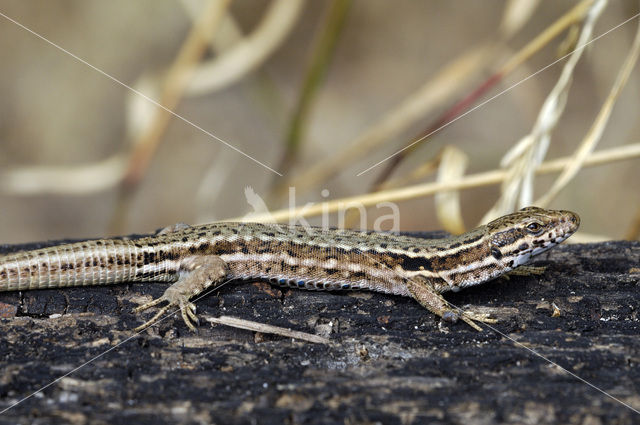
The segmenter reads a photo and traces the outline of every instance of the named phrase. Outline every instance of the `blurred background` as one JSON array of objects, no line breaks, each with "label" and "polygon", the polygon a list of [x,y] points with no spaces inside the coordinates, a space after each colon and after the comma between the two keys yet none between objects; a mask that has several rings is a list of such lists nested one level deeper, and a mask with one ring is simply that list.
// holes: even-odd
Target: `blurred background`
[{"label": "blurred background", "polygon": [[[176,222],[198,223],[242,216],[259,205],[273,209],[365,195],[385,189],[383,198],[399,205],[401,230],[465,230],[494,214],[540,200],[550,207],[574,210],[582,216],[581,232],[593,238],[637,238],[639,215],[640,72],[635,62],[638,46],[638,1],[571,1],[373,0],[232,0],[196,1],[0,0],[0,242],[8,243],[148,232]],[[367,227],[390,210],[378,208],[365,197]],[[530,178],[542,162],[567,157],[550,172]],[[434,186],[467,181],[464,190],[434,194]],[[580,45],[627,21],[621,26],[545,69]],[[515,146],[510,163],[501,165],[502,157]],[[394,157],[387,158],[425,135],[430,135]],[[147,100],[151,98],[184,119],[172,115]],[[565,183],[555,183],[563,167],[567,167]],[[480,177],[501,171],[496,180],[485,182]],[[295,187],[295,199],[289,198],[288,187]],[[606,152],[598,161],[591,155]],[[359,224],[358,216],[346,221]]]}]

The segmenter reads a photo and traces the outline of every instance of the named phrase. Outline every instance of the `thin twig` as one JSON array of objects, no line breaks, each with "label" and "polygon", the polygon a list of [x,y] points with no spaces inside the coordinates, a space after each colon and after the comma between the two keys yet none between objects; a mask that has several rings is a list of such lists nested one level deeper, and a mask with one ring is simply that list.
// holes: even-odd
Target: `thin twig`
[{"label": "thin twig", "polygon": [[258,322],[241,319],[228,316],[221,316],[217,318],[214,317],[206,318],[209,322],[252,331],[280,335],[289,338],[293,338],[309,342],[323,344],[329,344],[331,340],[316,335],[281,327],[266,324]]}]

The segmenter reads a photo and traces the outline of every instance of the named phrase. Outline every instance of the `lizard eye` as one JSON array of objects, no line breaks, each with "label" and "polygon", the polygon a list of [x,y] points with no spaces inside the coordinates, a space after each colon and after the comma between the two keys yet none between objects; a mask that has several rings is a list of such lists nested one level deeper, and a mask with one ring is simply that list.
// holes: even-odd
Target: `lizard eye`
[{"label": "lizard eye", "polygon": [[539,222],[533,222],[529,224],[526,227],[529,232],[533,234],[539,234],[543,229]]}]

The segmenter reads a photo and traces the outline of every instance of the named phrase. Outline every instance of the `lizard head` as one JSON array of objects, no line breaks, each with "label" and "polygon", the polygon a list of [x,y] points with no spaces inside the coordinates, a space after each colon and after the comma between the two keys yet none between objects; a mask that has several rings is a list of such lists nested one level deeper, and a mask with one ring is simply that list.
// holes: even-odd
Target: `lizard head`
[{"label": "lizard head", "polygon": [[564,241],[576,231],[580,224],[580,217],[573,212],[561,210],[548,210],[536,207],[526,207],[517,212],[499,218],[487,224],[490,237],[489,241],[490,253],[506,270],[510,270],[520,265],[527,263],[531,257],[541,253]]}]

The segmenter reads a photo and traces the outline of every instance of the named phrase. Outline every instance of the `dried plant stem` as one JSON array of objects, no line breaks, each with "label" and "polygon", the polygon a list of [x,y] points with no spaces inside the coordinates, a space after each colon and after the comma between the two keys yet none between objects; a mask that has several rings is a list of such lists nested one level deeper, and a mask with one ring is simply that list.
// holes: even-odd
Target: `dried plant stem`
[{"label": "dried plant stem", "polygon": [[586,46],[593,40],[592,36],[595,24],[601,15],[607,4],[607,0],[597,0],[591,6],[582,24],[577,41],[577,47],[567,54],[568,58],[554,86],[548,94],[540,108],[537,118],[529,133],[524,136],[516,143],[510,149],[502,158],[501,165],[508,171],[509,176],[501,186],[501,195],[492,208],[484,216],[481,222],[487,222],[508,212],[513,210],[518,206],[522,207],[533,204],[535,170],[545,157],[551,141],[553,133],[564,111],[571,86],[573,74]]},{"label": "dried plant stem", "polygon": [[105,159],[81,165],[69,166],[26,166],[4,169],[0,169],[0,193],[23,196],[29,196],[45,194],[51,194],[63,196],[89,195],[99,191],[111,189],[119,184],[126,168],[127,158],[123,153],[117,153]]},{"label": "dried plant stem", "polygon": [[[287,131],[285,142],[285,150],[277,168],[282,174],[286,174],[296,161],[303,139],[305,126],[319,87],[322,83],[346,19],[352,0],[333,0],[329,7],[326,19],[323,23],[313,50],[310,63],[305,75]],[[279,182],[275,181],[274,191],[278,192]]]},{"label": "dried plant stem", "polygon": [[[250,33],[243,35],[238,28],[237,38],[224,49],[215,58],[199,63],[194,71],[186,89],[186,96],[209,94],[222,89],[241,80],[260,67],[285,40],[298,20],[304,5],[303,0],[275,0],[270,2],[259,24]],[[192,12],[194,19],[200,15],[199,9]],[[220,37],[216,34],[215,42],[219,41]],[[230,15],[226,15],[226,19],[231,20]]]},{"label": "dried plant stem", "polygon": [[[163,84],[162,92],[159,103],[169,110],[175,109],[185,90],[195,66],[202,57],[222,18],[227,10],[231,0],[214,0],[209,3],[193,26],[187,38],[180,49],[177,56],[170,68]],[[170,114],[166,110],[158,108],[152,121],[146,131],[141,134],[139,141],[134,144],[135,146],[123,184],[127,189],[136,186],[145,173],[171,118]]]},{"label": "dried plant stem", "polygon": [[289,181],[294,181],[297,189],[303,191],[315,185],[319,185],[326,181],[377,149],[386,141],[440,105],[460,88],[461,82],[465,82],[473,75],[473,71],[480,68],[493,49],[488,45],[483,45],[466,52],[446,65],[432,78],[404,99],[402,103],[389,112],[364,131],[355,139],[345,144],[346,148],[336,155],[313,164],[304,172]]},{"label": "dried plant stem", "polygon": [[523,63],[558,36],[563,31],[568,27],[581,20],[585,16],[594,0],[584,0],[573,8],[548,27],[513,56],[496,72],[483,82],[474,90],[443,113],[426,129],[417,137],[407,145],[407,147],[388,159],[386,166],[376,178],[373,184],[373,189],[379,188],[391,175],[396,168],[418,147],[420,142],[425,140],[465,114],[476,101]]},{"label": "dried plant stem", "polygon": [[[429,81],[411,95],[400,105],[379,120],[354,140],[346,144],[346,148],[337,155],[313,165],[300,175],[295,177],[295,184],[298,190],[305,190],[312,186],[321,184],[367,154],[373,151],[390,138],[433,110],[459,91],[463,83],[467,81],[492,58],[497,50],[495,39],[472,48],[445,66]],[[444,117],[456,117],[465,109],[470,100],[482,94],[515,66],[528,58],[550,39],[555,37],[570,25],[582,19],[588,8],[594,0],[584,0],[564,15],[520,51],[497,74],[481,84],[477,89],[440,117],[437,121],[443,122]]]},{"label": "dried plant stem", "polygon": [[553,23],[510,58],[501,68],[499,73],[506,75],[509,74],[536,53],[547,45],[562,32],[569,27],[582,20],[595,0],[583,0]]},{"label": "dried plant stem", "polygon": [[[381,202],[389,202],[409,200],[431,195],[439,192],[465,189],[502,183],[510,175],[507,170],[498,169],[486,172],[469,175],[458,180],[442,183],[437,182],[420,184],[397,189],[382,191],[295,208],[279,210],[261,215],[252,215],[250,220],[255,221],[273,220],[279,222],[285,222],[295,217],[311,217],[343,210],[352,205],[369,207]],[[592,166],[606,164],[612,162],[640,157],[640,143],[608,149],[590,154],[584,162],[583,166]],[[561,171],[571,161],[573,157],[564,157],[542,163],[536,170],[536,174],[547,174]],[[225,221],[241,221],[243,217],[237,217]]]},{"label": "dried plant stem", "polygon": [[[453,234],[461,234],[466,231],[462,215],[462,209],[460,199],[460,193],[457,189],[450,191],[442,191],[435,194],[435,204],[436,214],[443,229]],[[469,161],[467,154],[455,147],[451,146],[447,146],[442,153],[442,160],[438,171],[437,182],[442,183],[453,182],[458,181],[463,178]]]},{"label": "dried plant stem", "polygon": [[587,134],[573,156],[573,160],[566,165],[563,171],[554,183],[552,187],[539,199],[535,203],[540,206],[547,206],[557,195],[573,178],[577,174],[588,155],[591,153],[599,141],[609,120],[613,107],[627,82],[630,75],[637,62],[640,51],[640,25],[639,23],[633,44],[609,94]]},{"label": "dried plant stem", "polygon": [[172,116],[169,112],[175,109],[187,86],[192,72],[204,53],[229,6],[231,0],[211,0],[204,9],[199,19],[194,23],[188,36],[168,72],[162,88],[162,92],[159,102],[162,108],[158,107],[146,130],[142,132],[136,142],[120,187],[109,227],[110,231],[115,234],[123,233],[127,214],[136,188],[146,172]]}]

